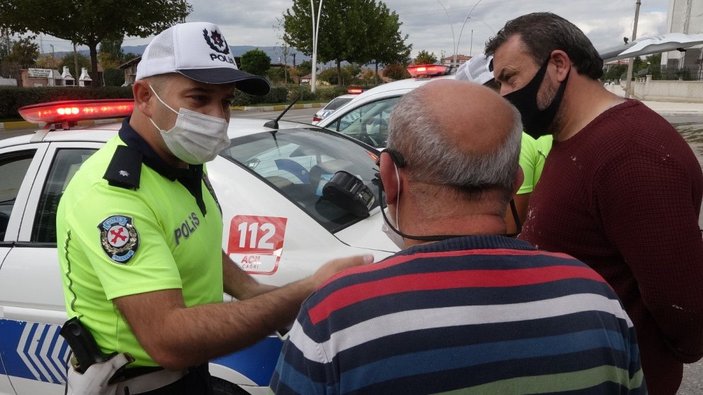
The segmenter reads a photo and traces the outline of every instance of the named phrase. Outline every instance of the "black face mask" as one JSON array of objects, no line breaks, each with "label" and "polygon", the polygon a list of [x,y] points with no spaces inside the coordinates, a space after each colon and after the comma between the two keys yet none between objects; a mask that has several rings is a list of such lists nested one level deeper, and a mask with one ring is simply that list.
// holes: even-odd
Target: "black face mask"
[{"label": "black face mask", "polygon": [[520,112],[525,132],[529,135],[536,139],[544,135],[551,134],[550,126],[553,122],[562,100],[568,77],[563,81],[549,106],[543,110],[538,109],[537,98],[539,89],[546,73],[547,68],[549,61],[549,57],[527,85],[520,89],[504,96],[504,98],[513,104]]}]

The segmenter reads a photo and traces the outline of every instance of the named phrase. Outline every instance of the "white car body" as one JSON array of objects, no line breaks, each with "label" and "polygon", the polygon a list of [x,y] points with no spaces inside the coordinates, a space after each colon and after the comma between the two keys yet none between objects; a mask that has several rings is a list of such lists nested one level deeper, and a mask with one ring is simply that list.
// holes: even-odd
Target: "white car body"
[{"label": "white car body", "polygon": [[[34,134],[0,140],[0,212],[6,223],[0,223],[0,394],[63,394],[66,375],[65,365],[69,352],[67,344],[59,334],[60,327],[67,318],[55,242],[49,241],[53,222],[50,215],[73,172],[85,158],[116,134],[120,124],[113,123],[76,130],[38,131]],[[207,165],[209,177],[222,207],[224,224],[222,246],[236,262],[260,281],[280,286],[310,274],[321,264],[336,257],[371,253],[379,260],[398,250],[381,231],[382,219],[377,202],[367,217],[324,223],[307,212],[310,205],[282,193],[283,189],[299,181],[283,167],[272,162],[275,155],[285,152],[287,166],[315,164],[325,168],[318,178],[322,183],[330,177],[328,173],[343,168],[357,159],[329,157],[325,152],[314,152],[302,145],[298,151],[286,141],[310,141],[323,150],[343,147],[346,152],[361,153],[359,161],[373,173],[377,152],[343,136],[323,130],[304,130],[304,125],[282,122],[277,132],[263,125],[264,120],[232,119],[228,136],[254,142],[249,148],[236,150],[250,143],[236,143]],[[282,344],[278,336],[272,335],[251,347],[210,362],[211,373],[254,394],[265,392]],[[229,151],[247,156],[257,145],[276,147],[261,152],[242,165],[222,157]],[[305,199],[314,201],[321,187],[314,186],[307,190],[301,182],[299,189],[307,194]],[[64,157],[79,158],[78,163],[61,164]],[[330,211],[330,206],[320,198],[313,209],[321,205]],[[55,178],[63,170],[67,176]]]},{"label": "white car body", "polygon": [[341,107],[359,95],[356,94],[346,94],[335,97],[331,100],[323,107],[315,113],[312,119],[312,124],[315,125]]},{"label": "white car body", "polygon": [[455,78],[451,75],[431,78],[426,77],[420,78],[409,78],[380,85],[362,93],[345,105],[335,111],[316,125],[327,128],[357,139],[375,147],[381,149],[386,147],[388,119],[392,110],[403,95],[428,82],[440,78]]}]

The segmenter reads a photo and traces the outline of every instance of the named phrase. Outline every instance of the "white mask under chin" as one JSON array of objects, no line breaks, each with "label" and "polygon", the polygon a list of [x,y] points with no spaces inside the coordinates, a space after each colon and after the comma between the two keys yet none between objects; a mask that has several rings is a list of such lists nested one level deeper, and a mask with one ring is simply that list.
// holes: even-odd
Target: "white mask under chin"
[{"label": "white mask under chin", "polygon": [[163,101],[150,86],[151,90],[159,101],[167,108],[178,115],[175,124],[169,131],[162,129],[150,118],[151,123],[160,131],[166,145],[173,155],[189,164],[202,164],[215,158],[220,151],[229,146],[230,142],[227,133],[228,122],[221,118],[204,114],[184,108],[176,111]]},{"label": "white mask under chin", "polygon": [[[402,249],[405,247],[404,242],[404,238],[388,226],[384,220],[381,228],[383,232],[398,248]],[[393,221],[388,217],[389,222]],[[392,222],[391,225],[395,225]]]}]

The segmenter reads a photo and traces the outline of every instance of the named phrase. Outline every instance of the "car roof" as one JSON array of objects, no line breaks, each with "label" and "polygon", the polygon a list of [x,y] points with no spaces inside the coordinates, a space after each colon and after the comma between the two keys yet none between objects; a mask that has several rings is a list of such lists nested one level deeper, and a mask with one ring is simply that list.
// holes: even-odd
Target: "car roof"
[{"label": "car roof", "polygon": [[[86,126],[78,126],[68,130],[58,129],[37,129],[34,133],[2,139],[2,146],[10,146],[35,142],[87,141],[96,142],[106,142],[118,132],[122,124],[121,120],[108,123],[103,123]],[[283,129],[306,128],[317,128],[316,126],[290,121],[279,121],[277,129],[264,126],[268,119],[250,118],[231,118],[229,123],[228,132],[228,137],[233,138],[269,131]]]},{"label": "car roof", "polygon": [[341,99],[345,99],[349,98],[352,99],[357,97],[361,94],[343,94],[338,96],[337,96],[331,100]]},{"label": "car roof", "polygon": [[380,85],[363,92],[347,103],[338,109],[331,115],[319,122],[320,127],[331,123],[339,117],[347,113],[348,110],[353,109],[363,104],[387,97],[401,96],[433,80],[448,78],[454,78],[453,74],[431,78],[410,78],[391,82]]}]

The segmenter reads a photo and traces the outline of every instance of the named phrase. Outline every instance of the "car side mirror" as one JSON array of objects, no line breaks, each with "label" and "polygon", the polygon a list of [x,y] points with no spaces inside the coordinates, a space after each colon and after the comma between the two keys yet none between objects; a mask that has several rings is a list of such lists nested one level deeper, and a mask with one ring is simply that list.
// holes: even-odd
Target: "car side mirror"
[{"label": "car side mirror", "polygon": [[375,201],[375,197],[369,187],[358,177],[346,171],[341,170],[336,172],[323,188],[322,193],[322,197],[328,200],[337,206],[345,210],[358,217],[363,218],[369,217],[369,212]]}]

